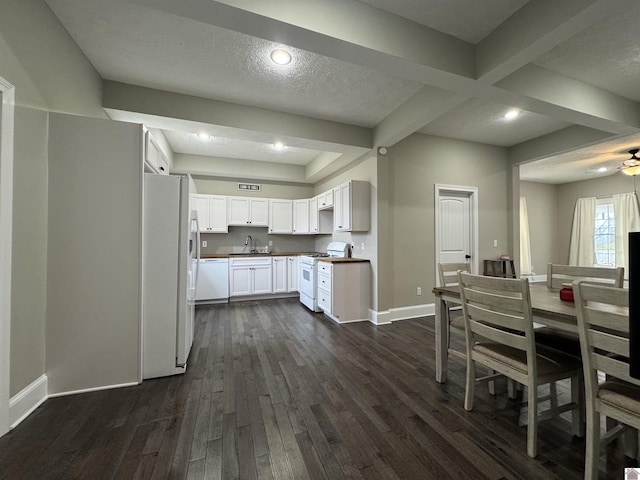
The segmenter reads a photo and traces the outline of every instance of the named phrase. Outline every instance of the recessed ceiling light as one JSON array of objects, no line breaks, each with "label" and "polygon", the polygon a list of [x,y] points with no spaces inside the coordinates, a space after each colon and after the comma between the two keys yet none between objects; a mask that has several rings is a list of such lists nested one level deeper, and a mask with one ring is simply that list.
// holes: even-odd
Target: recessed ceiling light
[{"label": "recessed ceiling light", "polygon": [[520,113],[521,112],[517,109],[511,109],[513,110],[509,110],[504,116],[505,119],[508,120],[512,120],[518,117]]},{"label": "recessed ceiling light", "polygon": [[285,148],[285,146],[283,142],[278,141],[273,144],[273,148],[277,150],[284,150]]},{"label": "recessed ceiling light", "polygon": [[602,173],[608,170],[607,169],[606,167],[601,167],[597,169],[597,172]]},{"label": "recessed ceiling light", "polygon": [[208,140],[212,138],[208,133],[204,132],[200,132],[196,134],[197,137],[202,140]]},{"label": "recessed ceiling light", "polygon": [[287,51],[283,49],[276,49],[271,52],[270,57],[273,62],[279,65],[286,65],[290,63],[292,59],[291,54]]}]

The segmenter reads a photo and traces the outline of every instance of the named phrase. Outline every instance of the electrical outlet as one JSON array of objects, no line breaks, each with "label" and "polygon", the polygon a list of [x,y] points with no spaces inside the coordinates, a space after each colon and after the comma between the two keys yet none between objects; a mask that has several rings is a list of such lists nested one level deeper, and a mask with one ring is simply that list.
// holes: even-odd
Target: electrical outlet
[{"label": "electrical outlet", "polygon": [[498,241],[496,238],[493,242],[493,246],[496,247],[498,247]]},{"label": "electrical outlet", "polygon": [[205,248],[207,247],[207,241],[205,240],[203,241],[202,242],[202,247]]},{"label": "electrical outlet", "polygon": [[365,248],[365,243],[363,242],[361,242],[361,250],[364,250]]},{"label": "electrical outlet", "polygon": [[417,287],[417,295],[420,296],[422,295],[422,289],[421,287]]},{"label": "electrical outlet", "polygon": [[272,240],[269,240],[268,242],[268,246],[270,247],[274,246],[271,244],[273,243]]}]

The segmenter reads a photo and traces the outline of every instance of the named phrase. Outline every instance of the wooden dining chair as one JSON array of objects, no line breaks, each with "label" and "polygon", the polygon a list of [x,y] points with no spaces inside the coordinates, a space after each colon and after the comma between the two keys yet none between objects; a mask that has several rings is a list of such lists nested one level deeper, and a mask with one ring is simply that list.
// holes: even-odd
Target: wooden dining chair
[{"label": "wooden dining chair", "polygon": [[[458,271],[471,272],[470,262],[462,263],[438,263],[438,273],[440,286],[458,286]],[[451,329],[452,326],[462,331],[464,330],[464,322],[461,317],[457,317],[452,323],[451,309],[459,307],[461,306],[458,304],[451,304],[446,301],[446,311],[448,334],[448,338],[450,339]],[[450,348],[450,341],[449,339],[448,353],[452,354],[461,358],[466,358],[466,354],[462,352]]]},{"label": "wooden dining chair", "polygon": [[[576,358],[558,351],[537,346],[534,340],[529,285],[527,279],[506,279],[473,275],[460,272],[459,279],[466,333],[467,368],[465,402],[464,407],[470,412],[473,408],[475,383],[494,380],[503,375],[527,387],[528,413],[527,442],[527,453],[532,458],[537,455],[537,425],[539,420],[571,410],[574,434],[582,436],[582,410],[579,405],[582,386],[581,362]],[[553,407],[543,412],[538,413],[538,386],[567,378],[571,379],[571,401],[563,405]],[[475,368],[477,364],[485,366],[499,373],[476,379]]]},{"label": "wooden dining chair", "polygon": [[[547,288],[552,289],[561,288],[562,283],[571,283],[576,280],[583,280],[593,284],[599,284],[622,288],[624,283],[624,267],[615,268],[597,267],[582,267],[549,263],[547,269]],[[581,357],[581,349],[579,341],[575,335],[559,332],[556,330],[548,328],[536,329],[536,342],[547,347],[554,348],[578,357]]]},{"label": "wooden dining chair", "polygon": [[[640,429],[640,381],[629,376],[629,318],[628,314],[629,298],[629,290],[589,284],[585,282],[576,281],[573,288],[577,311],[579,333],[582,352],[586,398],[586,420],[587,432],[585,458],[585,480],[596,480],[598,476],[598,460],[600,448],[630,429]],[[600,414],[619,422],[616,426],[601,434]],[[606,375],[606,381],[599,383],[598,370]]]},{"label": "wooden dining chair", "polygon": [[551,289],[561,288],[563,283],[571,283],[576,280],[585,280],[597,284],[607,284],[615,287],[622,288],[624,283],[624,267],[611,268],[605,267],[583,267],[548,263],[547,268],[547,286]]}]

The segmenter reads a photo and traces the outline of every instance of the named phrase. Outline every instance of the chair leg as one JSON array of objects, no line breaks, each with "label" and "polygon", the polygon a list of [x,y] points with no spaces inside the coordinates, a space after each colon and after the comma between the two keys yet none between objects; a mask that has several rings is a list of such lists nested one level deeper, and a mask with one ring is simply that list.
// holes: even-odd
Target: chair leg
[{"label": "chair leg", "polygon": [[465,410],[469,411],[473,411],[474,390],[475,386],[475,363],[468,354],[467,359],[467,371],[466,380],[465,401],[464,406]]},{"label": "chair leg", "polygon": [[557,385],[555,381],[549,383],[550,399],[550,404],[551,408],[555,408],[559,405],[558,404]]},{"label": "chair leg", "polygon": [[529,457],[534,458],[537,456],[537,423],[538,417],[537,413],[538,409],[537,402],[537,384],[530,380],[528,387],[528,415],[527,438],[527,452]]},{"label": "chair leg", "polygon": [[517,382],[511,378],[507,378],[507,386],[508,398],[511,399],[515,399],[517,396]]},{"label": "chair leg", "polygon": [[585,430],[584,426],[585,420],[585,410],[584,387],[584,380],[581,370],[575,376],[571,378],[571,401],[577,403],[577,408],[572,411],[572,434],[581,438],[585,436]]},{"label": "chair leg", "polygon": [[587,405],[586,412],[587,417],[586,421],[587,427],[585,457],[585,480],[598,480],[598,464],[600,441],[600,416],[598,412],[596,412],[593,405]]},{"label": "chair leg", "polygon": [[[494,396],[496,395],[495,390],[495,380],[494,382],[493,380],[488,382],[488,391],[490,395]],[[491,369],[489,369],[489,375],[493,375],[497,372],[495,370]]]}]

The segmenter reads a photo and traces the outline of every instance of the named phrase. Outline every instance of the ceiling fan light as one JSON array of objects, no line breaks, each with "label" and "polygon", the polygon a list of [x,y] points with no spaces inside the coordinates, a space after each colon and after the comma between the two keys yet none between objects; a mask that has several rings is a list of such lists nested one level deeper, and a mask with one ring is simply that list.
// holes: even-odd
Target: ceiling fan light
[{"label": "ceiling fan light", "polygon": [[636,166],[631,166],[622,168],[622,173],[623,173],[630,176],[635,176],[639,174],[640,174],[640,165],[634,165]]}]

